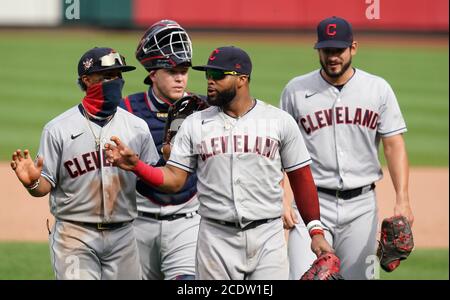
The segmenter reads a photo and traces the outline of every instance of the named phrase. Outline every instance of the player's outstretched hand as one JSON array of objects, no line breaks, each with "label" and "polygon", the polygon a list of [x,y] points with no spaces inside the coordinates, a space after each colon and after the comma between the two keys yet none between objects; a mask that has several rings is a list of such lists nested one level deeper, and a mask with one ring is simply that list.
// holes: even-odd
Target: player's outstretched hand
[{"label": "player's outstretched hand", "polygon": [[312,237],[311,248],[312,250],[316,255],[318,257],[323,253],[332,253],[336,252],[334,250],[326,240],[323,235],[317,234],[319,235],[315,235]]},{"label": "player's outstretched hand", "polygon": [[129,171],[133,170],[136,166],[139,160],[138,155],[131,149],[121,142],[119,138],[115,136],[111,137],[111,139],[115,144],[115,145],[108,143],[105,144],[106,154],[107,160],[115,166],[125,170]]},{"label": "player's outstretched hand", "polygon": [[24,150],[22,155],[21,149],[17,149],[12,155],[12,160],[10,164],[11,167],[14,171],[16,175],[23,185],[27,187],[31,185],[37,181],[40,177],[43,166],[43,157],[38,157],[36,164],[31,158],[28,149]]}]

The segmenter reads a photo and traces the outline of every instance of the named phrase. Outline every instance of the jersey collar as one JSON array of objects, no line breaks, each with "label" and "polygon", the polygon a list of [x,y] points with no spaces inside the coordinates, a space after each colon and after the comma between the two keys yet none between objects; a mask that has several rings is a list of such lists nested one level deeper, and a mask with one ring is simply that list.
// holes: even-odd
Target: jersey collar
[{"label": "jersey collar", "polygon": [[[353,67],[351,68],[355,71],[354,72],[350,78],[342,85],[342,89],[341,90],[347,86],[353,78],[354,78],[357,71],[357,69]],[[318,74],[319,72],[319,75],[325,83],[329,86],[333,87],[337,89],[333,84],[326,80],[326,78],[324,78],[321,72],[322,69],[319,69]]]}]

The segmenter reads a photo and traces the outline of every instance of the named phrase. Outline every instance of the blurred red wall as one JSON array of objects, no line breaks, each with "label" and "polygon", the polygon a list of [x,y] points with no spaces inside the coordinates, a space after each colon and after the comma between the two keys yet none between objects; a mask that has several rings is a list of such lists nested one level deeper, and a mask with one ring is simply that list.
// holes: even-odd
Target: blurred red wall
[{"label": "blurred red wall", "polygon": [[[356,29],[418,31],[448,31],[448,18],[449,0],[347,0],[343,1],[329,0],[225,0],[221,1],[205,0],[133,0],[133,16],[135,25],[147,26],[160,19],[174,19],[185,27],[212,28],[247,28],[251,29],[260,28],[291,29],[305,28],[309,29],[314,28],[321,19],[334,15],[346,18]],[[371,11],[370,6],[379,3],[379,19],[368,19],[366,15],[367,10]]]}]

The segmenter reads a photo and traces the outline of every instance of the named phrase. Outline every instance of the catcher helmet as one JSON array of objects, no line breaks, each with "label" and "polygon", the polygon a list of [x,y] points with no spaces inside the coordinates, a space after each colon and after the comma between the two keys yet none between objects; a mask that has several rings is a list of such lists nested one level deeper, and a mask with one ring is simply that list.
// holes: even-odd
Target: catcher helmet
[{"label": "catcher helmet", "polygon": [[[148,71],[164,68],[169,69],[181,65],[191,66],[192,52],[192,43],[187,33],[177,22],[170,20],[160,20],[151,26],[144,34],[139,43],[135,53],[136,58],[143,66]],[[147,77],[143,83],[150,84],[151,80]]]}]

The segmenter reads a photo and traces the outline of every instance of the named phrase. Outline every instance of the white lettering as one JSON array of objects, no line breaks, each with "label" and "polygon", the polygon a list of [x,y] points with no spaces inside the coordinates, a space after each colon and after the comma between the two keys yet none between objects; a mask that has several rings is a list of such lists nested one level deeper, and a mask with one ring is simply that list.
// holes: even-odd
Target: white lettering
[{"label": "white lettering", "polygon": [[78,257],[74,255],[69,255],[71,256],[66,257],[65,262],[66,264],[70,264],[69,265],[66,269],[65,275],[67,279],[74,280],[80,279],[80,262]]},{"label": "white lettering", "polygon": [[368,266],[365,273],[366,279],[370,280],[375,279],[379,279],[380,277],[380,271],[379,260],[377,256],[375,255],[369,255],[366,259],[365,261]]},{"label": "white lettering", "polygon": [[365,14],[367,19],[371,20],[372,19],[380,19],[380,0],[365,0],[365,3],[370,5],[366,8]]}]

